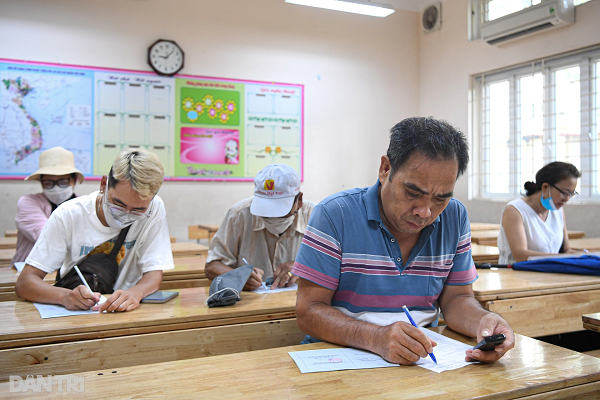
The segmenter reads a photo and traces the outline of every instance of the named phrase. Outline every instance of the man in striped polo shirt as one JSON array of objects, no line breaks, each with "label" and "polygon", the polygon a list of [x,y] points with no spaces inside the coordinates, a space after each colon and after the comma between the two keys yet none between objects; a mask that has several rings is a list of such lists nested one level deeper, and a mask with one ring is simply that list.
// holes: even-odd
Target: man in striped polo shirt
[{"label": "man in striped polo shirt", "polygon": [[322,340],[371,351],[394,363],[409,364],[432,352],[435,343],[409,323],[401,307],[406,305],[419,326],[437,326],[440,309],[448,326],[454,330],[481,340],[486,336],[503,333],[507,340],[494,351],[467,350],[466,360],[495,361],[514,346],[514,335],[508,323],[498,315],[484,310],[473,296],[472,284],[478,277],[471,255],[470,226],[465,207],[452,196],[456,180],[466,169],[468,162],[468,144],[463,134],[445,122],[429,118],[407,118],[392,128],[387,155],[381,158],[378,181],[374,186],[349,190],[335,194],[325,199],[314,208],[292,272],[300,277],[296,309],[299,327],[308,334],[306,341]]}]

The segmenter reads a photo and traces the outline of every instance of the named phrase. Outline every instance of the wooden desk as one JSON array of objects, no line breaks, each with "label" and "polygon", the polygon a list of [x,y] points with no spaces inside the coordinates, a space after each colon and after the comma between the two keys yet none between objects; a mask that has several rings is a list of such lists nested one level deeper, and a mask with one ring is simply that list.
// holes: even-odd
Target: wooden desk
[{"label": "wooden desk", "polygon": [[11,261],[13,257],[16,252],[16,249],[0,249],[0,268],[5,267],[9,267]]},{"label": "wooden desk", "polygon": [[[497,241],[500,231],[495,229],[493,230],[483,230],[473,231],[471,234],[471,239],[472,243],[487,245],[497,246]],[[567,232],[570,240],[583,238],[585,236],[585,232],[581,231],[574,231],[568,230]]]},{"label": "wooden desk", "polygon": [[[206,278],[204,271],[206,258],[197,256],[193,257],[175,258],[175,268],[163,272],[163,281],[160,288],[162,290],[180,289],[185,288],[210,286],[211,281]],[[8,301],[19,300],[15,293],[15,285],[19,274],[15,268],[0,268],[0,301]],[[56,275],[55,272],[47,275],[44,279],[50,284],[54,284]]]},{"label": "wooden desk", "polygon": [[[171,244],[174,259],[175,258],[195,256],[207,256],[208,252],[208,246],[207,246],[192,242],[176,242]],[[16,251],[16,249],[0,249],[0,268],[10,266],[10,262]]]},{"label": "wooden desk", "polygon": [[182,257],[197,256],[208,256],[208,246],[202,245],[198,243],[190,242],[177,242],[175,243],[171,243],[172,250],[174,258]]},{"label": "wooden desk", "polygon": [[[85,398],[137,398],[144,397],[221,399],[227,397],[250,399],[432,399],[446,399],[451,400],[471,398],[486,399],[549,399],[570,398],[579,395],[591,400],[600,387],[600,359],[518,335],[516,347],[504,356],[501,361],[491,364],[475,364],[459,369],[438,374],[416,366],[411,366],[301,374],[287,352],[334,348],[339,346],[324,342],[203,358],[113,369],[105,368],[80,374],[84,379]],[[447,329],[444,334],[470,344],[476,343]],[[39,399],[40,393],[29,392],[14,394],[19,398]],[[55,385],[50,393],[42,392],[45,398],[63,398]],[[9,393],[8,381],[0,384],[0,393]]]},{"label": "wooden desk", "polygon": [[499,230],[501,225],[496,223],[485,223],[471,222],[470,225],[471,231],[490,230]]},{"label": "wooden desk", "polygon": [[590,330],[597,332],[600,332],[600,313],[595,313],[593,314],[583,315],[582,319],[584,328]]},{"label": "wooden desk", "polygon": [[170,236],[170,242],[173,243],[177,242],[177,240],[175,236]]},{"label": "wooden desk", "polygon": [[17,242],[17,238],[15,237],[2,237],[4,238],[0,238],[0,249],[16,249]]},{"label": "wooden desk", "polygon": [[18,232],[18,230],[16,229],[12,230],[5,230],[4,235],[6,237],[16,237]]},{"label": "wooden desk", "polygon": [[600,238],[582,238],[578,239],[571,240],[570,238],[569,244],[572,249],[576,250],[580,250],[586,249],[590,251],[600,251]]},{"label": "wooden desk", "polygon": [[20,301],[0,302],[0,381],[6,380],[9,374],[54,374],[69,373],[177,360],[296,344],[300,342],[305,335],[298,329],[295,317],[296,291],[271,294],[242,293],[242,300],[233,306],[209,308],[203,303],[208,296],[208,288],[202,288],[179,289],[180,296],[164,304],[141,304],[138,309],[127,313],[94,314],[42,320],[32,302]]},{"label": "wooden desk", "polygon": [[199,224],[197,225],[192,225],[188,226],[188,233],[189,239],[194,239],[198,241],[198,243],[200,239],[208,239],[209,243],[212,239],[216,233],[220,225],[208,224]]},{"label": "wooden desk", "polygon": [[600,276],[594,276],[521,271],[515,271],[511,269],[485,270],[478,270],[479,278],[473,285],[475,297],[486,309],[502,315],[517,333],[533,337],[577,331],[582,330],[580,316],[600,310]]},{"label": "wooden desk", "polygon": [[499,259],[499,252],[498,247],[481,245],[475,244],[471,244],[472,255],[474,262],[479,263],[492,263],[497,264]]}]

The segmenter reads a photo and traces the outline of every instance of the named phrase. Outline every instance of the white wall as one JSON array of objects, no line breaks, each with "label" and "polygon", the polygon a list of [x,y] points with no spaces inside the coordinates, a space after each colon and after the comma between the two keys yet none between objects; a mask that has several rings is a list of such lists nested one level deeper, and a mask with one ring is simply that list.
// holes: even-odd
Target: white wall
[{"label": "white wall", "polygon": [[[399,11],[383,19],[291,5],[278,0],[1,0],[0,5],[0,58],[130,69],[149,70],[146,61],[146,48],[158,38],[174,39],[185,51],[186,63],[182,73],[211,76],[305,84],[305,180],[303,184],[306,199],[317,201],[337,191],[358,186],[367,186],[375,183],[380,157],[387,147],[389,129],[403,118],[415,115],[419,112],[419,14],[414,12]],[[187,240],[187,225],[195,223],[219,223],[228,207],[239,200],[252,195],[253,183],[181,182],[166,182],[160,192],[166,204],[170,231],[180,240]],[[0,181],[0,230],[13,229],[17,200],[21,195],[39,191],[39,184],[13,181]],[[98,181],[85,183],[75,191],[79,194],[87,194],[100,186]]]},{"label": "white wall", "polygon": [[[595,0],[576,7],[576,24],[526,38],[500,46],[487,45],[483,40],[467,42],[467,14],[468,0],[446,0],[442,6],[442,29],[427,35],[423,33],[419,33],[419,113],[445,119],[468,133],[469,122],[468,117],[469,110],[468,99],[470,75],[511,65],[600,43],[600,0]],[[459,180],[454,195],[466,204],[471,221],[499,223],[505,202],[498,202],[468,199],[468,179],[464,177]],[[589,237],[600,237],[600,226],[597,221],[599,205],[584,205],[568,204],[565,208],[568,228],[572,230],[584,230]]]}]

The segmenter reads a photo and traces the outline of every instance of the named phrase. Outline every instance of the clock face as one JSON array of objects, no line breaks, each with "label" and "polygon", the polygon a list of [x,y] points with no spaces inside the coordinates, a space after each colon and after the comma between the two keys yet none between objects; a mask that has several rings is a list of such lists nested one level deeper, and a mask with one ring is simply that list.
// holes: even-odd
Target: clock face
[{"label": "clock face", "polygon": [[162,75],[174,75],[183,68],[184,58],[184,54],[180,47],[175,42],[166,40],[159,40],[149,48],[148,61],[151,67],[158,73]]}]

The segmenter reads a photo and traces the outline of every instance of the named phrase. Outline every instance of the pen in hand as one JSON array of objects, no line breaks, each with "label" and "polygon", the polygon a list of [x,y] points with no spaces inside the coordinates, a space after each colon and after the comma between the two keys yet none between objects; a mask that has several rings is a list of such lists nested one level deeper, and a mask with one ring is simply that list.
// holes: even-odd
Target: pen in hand
[{"label": "pen in hand", "polygon": [[[411,324],[415,327],[418,328],[417,324],[415,322],[409,312],[408,308],[404,305],[402,307]],[[437,361],[433,353],[428,353],[432,360],[433,362],[437,364]]]},{"label": "pen in hand", "polygon": [[[95,298],[95,296],[93,292],[89,286],[87,282],[84,278],[78,267],[79,266],[74,266],[74,268],[76,272],[82,281],[85,286],[93,297]],[[99,304],[96,301],[95,305]]]}]

